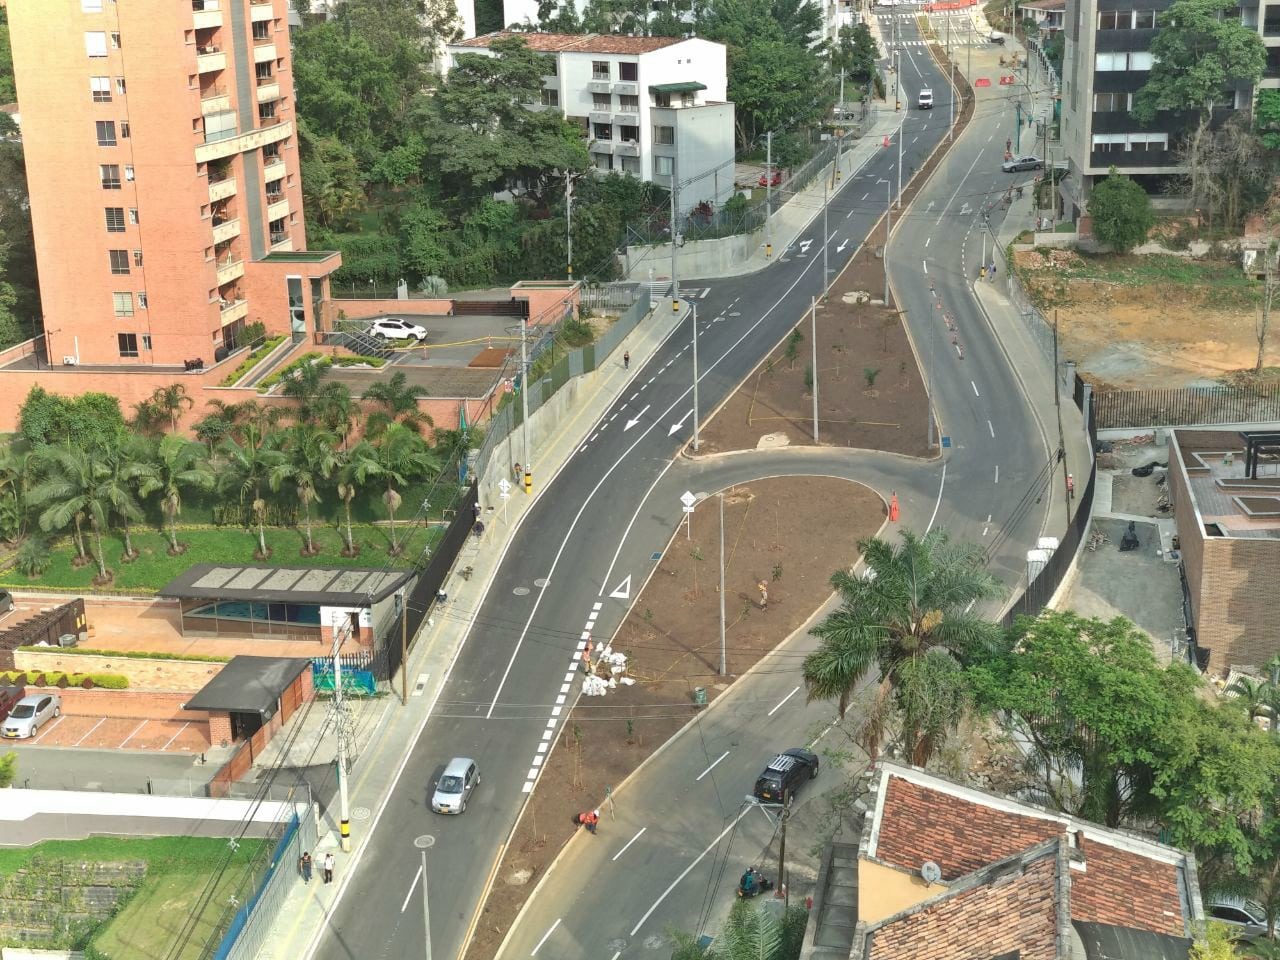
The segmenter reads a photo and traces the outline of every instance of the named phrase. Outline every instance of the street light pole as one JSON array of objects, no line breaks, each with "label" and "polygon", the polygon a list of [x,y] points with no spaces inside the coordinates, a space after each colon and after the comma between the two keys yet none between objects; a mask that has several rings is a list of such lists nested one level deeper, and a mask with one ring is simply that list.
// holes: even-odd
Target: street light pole
[{"label": "street light pole", "polygon": [[407,672],[408,668],[407,659],[407,589],[402,587],[396,596],[396,603],[401,623],[401,645],[402,661],[401,665],[402,681],[402,705],[407,705]]},{"label": "street light pole", "polygon": [[812,367],[813,433],[815,444],[819,443],[818,391],[818,362],[816,316],[816,298],[812,298],[811,303],[811,333]]},{"label": "street light pole", "polygon": [[828,197],[829,197],[827,180],[824,175],[823,182],[824,189],[823,206],[823,242],[822,246],[823,260],[823,295],[825,300],[829,290],[829,245],[828,222]]},{"label": "street light pole", "polygon": [[697,302],[691,302],[693,330],[693,448],[696,453],[700,448],[699,432],[698,371],[698,339],[697,316]]},{"label": "street light pole", "polygon": [[885,241],[882,253],[882,260],[884,267],[884,287],[883,302],[887,306],[889,302],[889,291],[888,258],[887,251],[891,230],[892,206],[892,185],[887,183],[886,188],[887,199],[886,204],[886,224]]},{"label": "street light pole", "polygon": [[772,253],[771,231],[772,195],[772,153],[771,149],[772,131],[767,131],[766,136],[766,168],[765,172],[766,186],[766,221],[765,225],[766,243],[766,257],[771,259]]},{"label": "street light pole", "polygon": [[719,594],[720,608],[720,646],[721,650],[720,665],[720,676],[727,676],[726,627],[725,600],[725,554],[724,495],[722,491],[719,496],[720,520],[720,590]]},{"label": "street light pole", "polygon": [[572,237],[572,180],[570,171],[566,171],[566,219],[567,277],[571,282],[573,278],[573,271],[572,262],[573,258]]},{"label": "street light pole", "polygon": [[334,630],[335,636],[332,651],[334,685],[335,733],[337,738],[336,751],[336,774],[339,791],[340,845],[343,852],[350,852],[350,819],[347,780],[341,650],[343,640],[349,631],[349,627]]},{"label": "street light pole", "polygon": [[671,277],[671,296],[673,313],[679,311],[679,292],[677,268],[677,235],[676,231],[677,215],[678,170],[676,158],[672,157],[672,166],[670,200]]},{"label": "street light pole", "polygon": [[432,960],[431,931],[428,890],[427,857],[427,850],[434,846],[435,838],[431,835],[423,835],[415,838],[414,843],[421,851],[422,902],[424,925],[424,952],[425,960]]},{"label": "street light pole", "polygon": [[522,317],[520,325],[521,333],[521,384],[520,389],[522,408],[522,439],[524,474],[524,488],[526,493],[531,493],[532,466],[530,456],[528,427],[529,415],[528,399],[529,383],[529,368],[527,356],[527,325],[526,318]]},{"label": "street light pole", "polygon": [[931,328],[929,365],[927,374],[928,424],[928,447],[933,448],[935,440],[934,400],[933,390],[934,376],[934,359],[936,351],[937,329],[937,320],[933,313],[937,307],[937,299],[931,299],[930,324]]}]

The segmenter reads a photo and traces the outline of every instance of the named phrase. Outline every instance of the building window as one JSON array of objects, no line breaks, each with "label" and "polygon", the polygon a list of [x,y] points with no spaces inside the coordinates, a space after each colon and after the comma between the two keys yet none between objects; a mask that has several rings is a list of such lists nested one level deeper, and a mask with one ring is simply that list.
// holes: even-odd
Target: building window
[{"label": "building window", "polygon": [[283,242],[288,239],[287,227],[286,221],[282,218],[276,220],[270,221],[269,226],[270,242],[272,246]]},{"label": "building window", "polygon": [[81,4],[82,12],[87,13],[100,13],[103,9],[102,0],[81,0]]},{"label": "building window", "polygon": [[1125,30],[1129,29],[1132,21],[1132,11],[1105,11],[1099,13],[1099,30],[1115,30],[1120,29]]},{"label": "building window", "polygon": [[258,116],[260,121],[273,120],[276,116],[277,101],[270,101],[258,104]]},{"label": "building window", "polygon": [[91,58],[105,58],[107,55],[107,45],[106,34],[103,32],[85,32],[84,39],[87,56]]},{"label": "building window", "polygon": [[105,76],[95,76],[90,78],[91,94],[93,102],[110,102],[112,99],[110,82],[110,78]]},{"label": "building window", "polygon": [[1156,12],[1153,10],[1141,10],[1135,12],[1134,29],[1154,29],[1156,26]]},{"label": "building window", "polygon": [[121,139],[128,139],[130,136],[130,126],[129,121],[122,121],[120,123],[120,135]]},{"label": "building window", "polygon": [[1149,71],[1152,69],[1154,62],[1153,54],[1148,51],[1135,51],[1128,54],[1128,69],[1132,71]]},{"label": "building window", "polygon": [[150,334],[142,334],[142,347],[143,351],[150,352],[152,351],[152,338]]},{"label": "building window", "polygon": [[639,113],[639,95],[620,95],[619,99],[620,103],[620,110],[626,112]]},{"label": "building window", "polygon": [[128,291],[118,291],[113,293],[114,313],[116,317],[130,317],[134,315],[134,307],[133,294]]},{"label": "building window", "polygon": [[271,163],[279,158],[280,146],[279,142],[265,145],[262,149],[264,165]]},{"label": "building window", "polygon": [[257,81],[261,84],[270,81],[272,77],[272,64],[268,61],[255,64],[255,74]]},{"label": "building window", "polygon": [[1094,111],[1101,113],[1127,112],[1130,108],[1131,102],[1131,94],[1123,93],[1095,93]]},{"label": "building window", "polygon": [[148,305],[147,299],[147,295],[145,291],[139,291],[137,295],[138,299],[138,304],[140,309],[147,309]]},{"label": "building window", "polygon": [[118,95],[123,96],[126,94],[126,80],[122,77],[117,77],[115,80],[115,87]]},{"label": "building window", "polygon": [[597,111],[609,111],[612,106],[612,98],[610,94],[603,94],[597,93],[593,95],[593,109]]},{"label": "building window", "polygon": [[660,108],[667,108],[671,107],[671,97],[669,93],[654,93],[654,105]]},{"label": "building window", "polygon": [[672,176],[674,163],[672,157],[654,156],[654,174],[662,176]]},{"label": "building window", "polygon": [[674,126],[654,125],[653,130],[653,143],[663,145],[670,145],[674,144]]},{"label": "building window", "polygon": [[143,265],[143,251],[140,249],[133,249],[133,263],[135,267],[141,268]]},{"label": "building window", "polygon": [[610,65],[608,61],[592,61],[592,79],[597,81],[602,80],[609,80],[611,77]]},{"label": "building window", "polygon": [[257,21],[252,24],[252,36],[254,40],[266,40],[270,39],[271,31],[271,25],[269,21]]},{"label": "building window", "polygon": [[112,49],[121,50],[121,35],[117,32],[112,32],[110,35],[111,45]]},{"label": "building window", "polygon": [[100,175],[100,180],[102,188],[106,190],[121,190],[120,169],[119,165],[111,164],[99,165]]},{"label": "building window", "polygon": [[541,105],[551,107],[559,107],[559,98],[558,91],[553,89],[543,89],[541,92]]},{"label": "building window", "polygon": [[125,222],[124,209],[119,207],[109,207],[104,209],[105,215],[106,229],[108,233],[121,233],[125,232]]},{"label": "building window", "polygon": [[637,143],[639,139],[639,127],[625,125],[620,127],[620,139],[625,142],[633,143]]},{"label": "building window", "polygon": [[269,203],[274,203],[283,198],[283,182],[279,178],[266,183],[265,188],[266,196]]},{"label": "building window", "polygon": [[119,355],[122,357],[137,357],[139,356],[137,335],[132,333],[118,333],[118,339]]},{"label": "building window", "polygon": [[124,168],[125,178],[126,182],[135,182],[135,168],[131,165],[126,165]]},{"label": "building window", "polygon": [[609,124],[593,124],[593,138],[600,141],[612,141],[612,126]]},{"label": "building window", "polygon": [[128,250],[108,250],[111,273],[119,275],[126,275],[130,273],[129,258]]},{"label": "building window", "polygon": [[135,226],[139,224],[139,214],[137,208],[129,208],[129,223]]},{"label": "building window", "polygon": [[114,121],[95,121],[97,144],[100,146],[116,146],[117,142],[116,137],[116,130]]},{"label": "building window", "polygon": [[634,62],[623,62],[619,64],[619,75],[621,80],[635,82],[638,78],[638,63]]},{"label": "building window", "polygon": [[1123,52],[1116,53],[1100,52],[1095,55],[1095,69],[1100,72],[1121,71],[1128,69],[1128,55]]}]

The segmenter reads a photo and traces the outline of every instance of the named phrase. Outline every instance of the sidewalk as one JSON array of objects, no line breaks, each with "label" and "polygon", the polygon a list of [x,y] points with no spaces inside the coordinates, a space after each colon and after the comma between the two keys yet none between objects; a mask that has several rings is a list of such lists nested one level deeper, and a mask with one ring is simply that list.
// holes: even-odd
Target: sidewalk
[{"label": "sidewalk", "polygon": [[[410,695],[407,706],[400,705],[400,677],[393,681],[394,696],[364,704],[351,719],[357,735],[357,754],[348,779],[351,820],[351,853],[340,852],[336,801],[320,813],[316,859],[332,849],[338,857],[337,882],[331,885],[295,883],[273,921],[271,934],[258,954],[259,960],[304,960],[313,954],[319,938],[355,871],[392,787],[408,756],[408,747],[418,740],[519,523],[588,433],[597,415],[607,409],[638,375],[644,363],[636,363],[627,371],[620,362],[607,364],[581,378],[577,409],[592,418],[566,417],[540,447],[532,467],[539,480],[532,497],[514,491],[505,509],[487,515],[483,540],[469,539],[443,588],[454,616],[427,617],[407,662]],[[686,310],[677,315],[668,310],[655,310],[635,328],[613,353],[627,350],[636,358],[648,357],[686,315]],[[300,734],[294,756],[302,766],[333,759],[328,746],[311,757],[331,713],[324,704],[316,704]],[[470,567],[470,576],[465,580],[459,571]],[[428,679],[420,689],[416,684],[424,674]]]}]

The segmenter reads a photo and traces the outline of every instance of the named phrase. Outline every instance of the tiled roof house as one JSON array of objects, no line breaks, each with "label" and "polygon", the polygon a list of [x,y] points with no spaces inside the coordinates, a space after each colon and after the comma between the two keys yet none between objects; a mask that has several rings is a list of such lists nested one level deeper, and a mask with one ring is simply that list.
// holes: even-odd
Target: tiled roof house
[{"label": "tiled roof house", "polygon": [[[857,866],[857,919],[849,960],[1186,960],[1194,932],[1203,920],[1194,860],[1190,854],[1146,839],[954,783],[913,768],[883,762],[876,770],[874,801],[862,833]],[[806,953],[816,960],[834,955],[820,949]]]}]

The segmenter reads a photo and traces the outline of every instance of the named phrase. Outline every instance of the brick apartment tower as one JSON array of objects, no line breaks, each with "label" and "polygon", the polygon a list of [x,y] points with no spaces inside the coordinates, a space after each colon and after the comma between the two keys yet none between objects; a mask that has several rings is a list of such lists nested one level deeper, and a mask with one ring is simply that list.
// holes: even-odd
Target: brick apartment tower
[{"label": "brick apartment tower", "polygon": [[209,364],[224,357],[246,322],[262,321],[272,333],[293,333],[299,338],[315,328],[321,301],[328,297],[328,275],[341,264],[337,253],[306,252],[286,0],[7,0],[43,306],[47,354],[51,363],[175,366],[199,357]]}]

